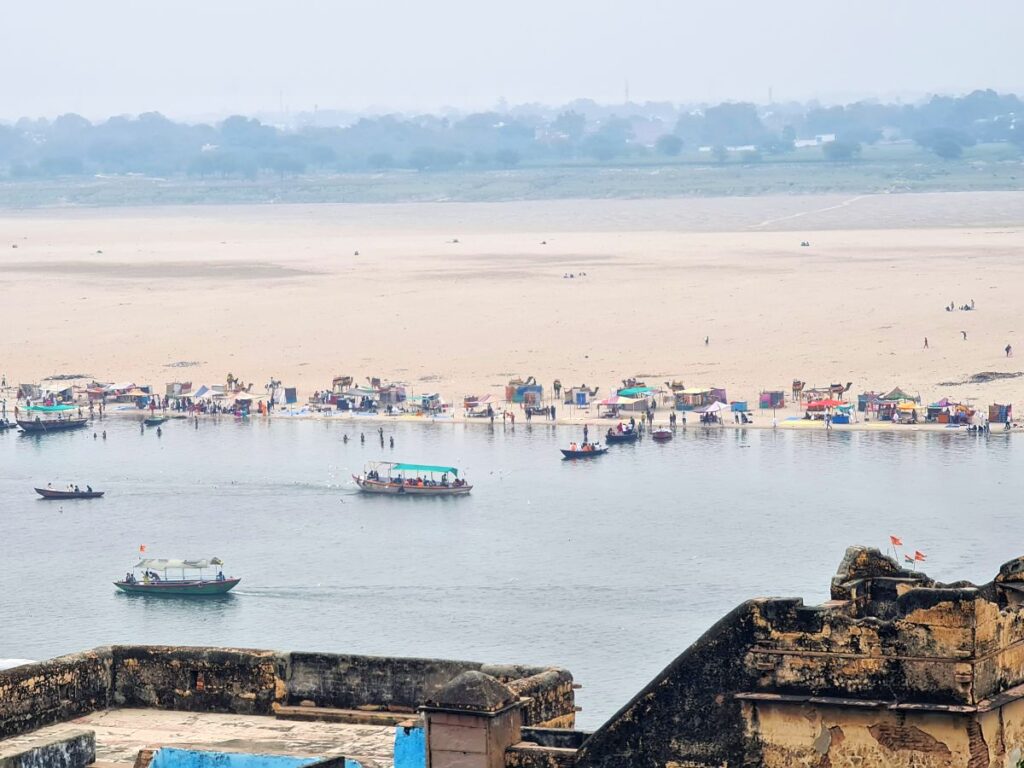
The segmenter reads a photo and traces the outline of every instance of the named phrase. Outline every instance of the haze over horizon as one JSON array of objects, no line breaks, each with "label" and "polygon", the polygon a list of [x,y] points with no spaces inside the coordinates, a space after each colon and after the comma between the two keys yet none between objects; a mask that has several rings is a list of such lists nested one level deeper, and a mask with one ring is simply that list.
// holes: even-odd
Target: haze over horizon
[{"label": "haze over horizon", "polygon": [[717,102],[730,100],[785,101],[917,98],[930,93],[965,93],[977,88],[1021,91],[1024,51],[1016,39],[1024,23],[1024,3],[996,0],[980,5],[910,0],[897,4],[868,0],[853,9],[798,0],[779,6],[756,3],[728,3],[700,6],[655,0],[630,5],[601,0],[563,0],[555,5],[525,0],[510,13],[496,6],[460,0],[431,5],[406,0],[369,5],[312,0],[283,14],[276,0],[223,0],[214,6],[194,0],[152,0],[144,5],[128,0],[110,0],[101,7],[62,0],[8,6],[0,46],[0,65],[15,75],[4,82],[2,120],[76,112],[92,119],[154,111],[180,119],[207,119],[231,114],[324,109],[385,112],[489,109],[499,102],[561,104],[583,97],[610,104],[630,101]]}]

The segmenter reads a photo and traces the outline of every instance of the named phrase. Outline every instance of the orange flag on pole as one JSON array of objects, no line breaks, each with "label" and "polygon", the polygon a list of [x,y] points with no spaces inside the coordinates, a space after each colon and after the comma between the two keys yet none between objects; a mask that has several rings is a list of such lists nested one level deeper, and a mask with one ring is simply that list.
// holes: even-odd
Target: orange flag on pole
[{"label": "orange flag on pole", "polygon": [[914,557],[914,561],[926,561],[926,555],[919,551],[915,550]]},{"label": "orange flag on pole", "polygon": [[890,535],[890,541],[893,546],[903,546],[903,542],[900,538],[896,536]]},{"label": "orange flag on pole", "polygon": [[139,546],[139,551],[140,553],[144,553],[146,550],[146,546],[147,545],[143,544]]}]

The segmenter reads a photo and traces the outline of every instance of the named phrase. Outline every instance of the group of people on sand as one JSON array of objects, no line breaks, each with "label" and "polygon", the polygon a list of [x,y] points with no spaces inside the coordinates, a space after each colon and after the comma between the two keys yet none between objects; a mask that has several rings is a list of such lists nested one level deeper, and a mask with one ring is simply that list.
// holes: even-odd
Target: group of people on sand
[{"label": "group of people on sand", "polygon": [[975,303],[972,298],[969,303],[964,304],[957,307],[952,300],[949,305],[944,308],[948,312],[952,312],[957,310],[964,311],[973,311],[975,308]]}]

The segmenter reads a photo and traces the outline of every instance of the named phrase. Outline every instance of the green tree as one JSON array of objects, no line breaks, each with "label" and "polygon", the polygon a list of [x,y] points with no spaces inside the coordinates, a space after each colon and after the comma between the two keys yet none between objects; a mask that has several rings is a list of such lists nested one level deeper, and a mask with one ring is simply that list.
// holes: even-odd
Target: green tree
[{"label": "green tree", "polygon": [[825,159],[831,162],[847,162],[856,159],[861,154],[861,145],[856,142],[836,140],[822,145],[822,152]]},{"label": "green tree", "polygon": [[578,143],[585,133],[586,125],[586,118],[582,115],[574,111],[567,111],[558,115],[556,119],[550,125],[551,130],[564,135],[571,143]]},{"label": "green tree", "polygon": [[515,150],[506,148],[497,151],[494,155],[494,160],[497,165],[506,168],[511,168],[517,166],[521,159],[520,153]]},{"label": "green tree", "polygon": [[683,140],[674,134],[664,134],[657,139],[655,143],[655,149],[659,154],[670,157],[675,157],[679,155],[683,147]]},{"label": "green tree", "polygon": [[936,141],[932,144],[931,149],[938,157],[945,159],[957,159],[961,157],[963,153],[963,147],[956,140],[949,138],[943,138]]}]

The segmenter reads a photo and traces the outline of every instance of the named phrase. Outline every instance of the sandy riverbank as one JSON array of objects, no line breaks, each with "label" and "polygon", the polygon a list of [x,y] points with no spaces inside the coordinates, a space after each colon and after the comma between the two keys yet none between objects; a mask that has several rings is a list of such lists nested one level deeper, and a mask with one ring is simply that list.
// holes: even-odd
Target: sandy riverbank
[{"label": "sandy riverbank", "polygon": [[[228,372],[260,386],[272,376],[308,395],[339,374],[407,381],[415,392],[438,391],[455,402],[468,392],[500,394],[508,377],[534,375],[543,383],[587,384],[607,393],[624,377],[725,387],[730,397],[755,402],[760,389],[788,389],[794,377],[816,386],[852,381],[854,391],[900,386],[929,400],[945,395],[985,402],[1023,399],[1024,378],[977,385],[950,384],[982,371],[1009,373],[1024,369],[1002,351],[1022,333],[1018,291],[1024,280],[1024,192],[841,198],[836,196],[775,198],[366,206],[268,206],[133,210],[55,210],[0,214],[0,291],[0,368],[10,381],[37,381],[46,375],[76,372],[107,380],[222,382]],[[944,312],[944,305],[973,300],[975,312]]]}]

